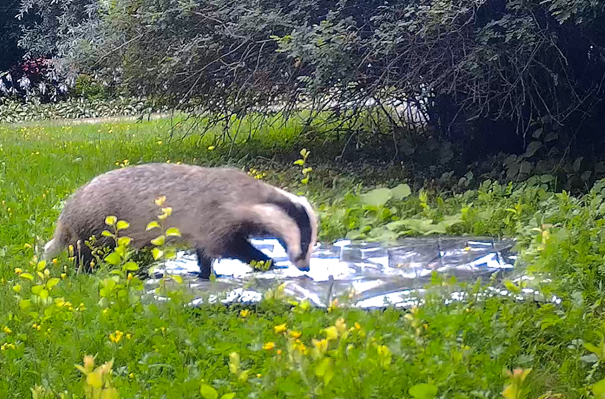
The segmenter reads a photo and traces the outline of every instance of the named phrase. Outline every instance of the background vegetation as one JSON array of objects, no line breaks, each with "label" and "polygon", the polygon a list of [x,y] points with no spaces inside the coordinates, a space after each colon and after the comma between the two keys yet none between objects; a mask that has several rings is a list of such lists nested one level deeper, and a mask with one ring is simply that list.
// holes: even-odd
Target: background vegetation
[{"label": "background vegetation", "polygon": [[[66,0],[9,0],[0,4],[0,248],[0,396],[20,398],[217,397],[434,398],[602,398],[605,394],[603,299],[605,186],[605,161],[602,132],[605,67],[605,3],[597,0],[405,0],[385,1]],[[383,241],[428,234],[507,236],[517,239],[521,264],[536,280],[503,284],[511,298],[484,298],[485,288],[434,276],[425,305],[407,310],[365,311],[349,309],[343,297],[326,311],[286,301],[280,289],[271,290],[261,304],[247,308],[205,306],[195,310],[183,306],[188,298],[177,278],[165,281],[169,302],[149,301],[134,264],[119,249],[95,275],[75,275],[67,255],[47,264],[37,258],[51,233],[62,202],[74,189],[102,171],[150,161],[237,165],[268,181],[309,196],[320,214],[322,241],[345,237]],[[511,296],[529,285],[562,299],[560,304],[517,302]],[[445,305],[442,297],[457,288],[468,293],[470,299]],[[306,176],[294,163],[303,148],[310,151]],[[138,117],[139,121],[108,121],[102,125],[81,118]]]}]

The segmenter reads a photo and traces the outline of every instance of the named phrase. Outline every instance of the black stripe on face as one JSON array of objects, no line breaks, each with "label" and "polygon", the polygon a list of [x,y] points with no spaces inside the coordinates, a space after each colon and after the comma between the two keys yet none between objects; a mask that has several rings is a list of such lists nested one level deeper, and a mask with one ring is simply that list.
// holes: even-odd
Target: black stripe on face
[{"label": "black stripe on face", "polygon": [[288,200],[275,200],[270,202],[282,208],[287,215],[295,221],[299,228],[300,232],[300,241],[301,253],[296,260],[300,260],[304,258],[311,242],[312,235],[312,231],[310,218],[305,208],[301,205]]}]

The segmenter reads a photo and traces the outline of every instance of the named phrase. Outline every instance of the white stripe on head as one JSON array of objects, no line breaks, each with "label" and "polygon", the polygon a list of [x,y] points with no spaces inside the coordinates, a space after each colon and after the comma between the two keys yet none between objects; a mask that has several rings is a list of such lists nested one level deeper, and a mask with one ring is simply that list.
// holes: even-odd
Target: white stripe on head
[{"label": "white stripe on head", "polygon": [[[302,196],[298,196],[279,188],[274,187],[278,192],[282,194],[288,198],[293,202],[301,205],[305,210],[309,218],[312,232],[311,242],[307,253],[307,257],[310,257],[311,252],[315,246],[317,239],[318,222],[316,214],[312,206],[306,197]],[[307,249],[304,250],[307,251]]]}]

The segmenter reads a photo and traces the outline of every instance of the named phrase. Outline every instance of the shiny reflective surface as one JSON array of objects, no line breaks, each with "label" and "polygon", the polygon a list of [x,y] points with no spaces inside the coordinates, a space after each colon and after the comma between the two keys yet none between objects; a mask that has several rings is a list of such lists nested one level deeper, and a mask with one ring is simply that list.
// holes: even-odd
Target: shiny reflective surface
[{"label": "shiny reflective surface", "polygon": [[[424,291],[423,286],[430,281],[433,271],[449,276],[455,276],[458,282],[474,282],[479,276],[486,283],[496,271],[499,277],[506,276],[514,281],[528,278],[515,271],[514,240],[495,240],[483,237],[402,238],[396,245],[384,246],[377,243],[361,243],[342,240],[330,245],[317,245],[311,259],[310,270],[306,272],[300,271],[291,264],[283,247],[275,239],[252,239],[252,244],[275,260],[275,269],[267,272],[254,272],[250,266],[238,261],[227,259],[216,261],[213,266],[217,279],[213,282],[200,280],[197,276],[199,270],[194,253],[179,253],[177,259],[155,268],[153,278],[146,281],[149,294],[161,300],[166,298],[156,296],[154,290],[164,272],[170,275],[180,275],[195,298],[190,304],[195,305],[206,302],[247,303],[259,301],[268,290],[284,284],[284,293],[298,300],[308,299],[315,307],[327,307],[336,298],[345,298],[348,306],[364,308],[383,308],[387,306],[406,307],[418,302]],[[558,298],[544,298],[539,292],[526,287],[516,298],[520,300],[530,300],[559,302]],[[511,295],[496,279],[488,291],[495,295]],[[450,300],[464,300],[464,292],[453,292]]]}]

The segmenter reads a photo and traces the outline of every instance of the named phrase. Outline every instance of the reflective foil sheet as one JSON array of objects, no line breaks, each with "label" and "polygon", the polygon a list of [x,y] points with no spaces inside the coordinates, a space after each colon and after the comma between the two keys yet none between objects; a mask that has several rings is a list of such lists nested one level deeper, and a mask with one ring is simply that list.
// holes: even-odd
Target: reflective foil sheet
[{"label": "reflective foil sheet", "polygon": [[[454,276],[458,282],[475,282],[480,276],[485,283],[491,281],[494,285],[487,288],[494,295],[513,295],[498,283],[506,276],[514,281],[528,278],[515,270],[516,256],[513,250],[515,240],[498,240],[482,237],[401,238],[396,245],[385,246],[378,243],[353,242],[346,240],[341,240],[329,245],[318,244],[313,252],[309,271],[301,271],[291,264],[283,247],[274,239],[250,239],[251,243],[274,260],[274,269],[266,272],[254,271],[252,267],[236,260],[226,259],[215,261],[213,267],[216,278],[214,282],[198,279],[199,270],[194,252],[180,252],[175,259],[155,268],[146,283],[149,295],[161,300],[166,299],[155,294],[160,278],[164,275],[180,275],[195,299],[190,304],[194,306],[207,302],[238,303],[253,303],[261,300],[266,292],[283,284],[285,294],[298,301],[307,300],[316,307],[328,307],[335,298],[347,298],[347,305],[360,308],[406,307],[417,303],[434,271],[447,276]],[[560,302],[558,298],[546,298],[534,289],[525,288],[515,298],[524,300]],[[463,300],[465,295],[461,292],[451,294],[451,300]],[[496,279],[491,278],[495,272],[499,272]]]}]

